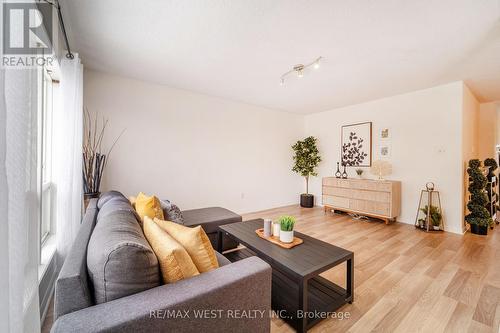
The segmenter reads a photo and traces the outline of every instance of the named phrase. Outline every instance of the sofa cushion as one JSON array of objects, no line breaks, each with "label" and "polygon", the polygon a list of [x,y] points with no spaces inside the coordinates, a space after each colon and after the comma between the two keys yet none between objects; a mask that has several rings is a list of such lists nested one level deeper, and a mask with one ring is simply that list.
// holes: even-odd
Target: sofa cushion
[{"label": "sofa cushion", "polygon": [[216,233],[218,226],[242,221],[242,217],[239,215],[227,209],[219,207],[211,207],[207,208],[189,210],[181,211],[184,218],[184,225],[189,226],[194,226],[201,225],[204,230],[207,234],[212,233]]},{"label": "sofa cushion", "polygon": [[97,223],[109,214],[113,213],[117,211],[124,211],[133,214],[136,218],[139,223],[140,219],[135,210],[127,199],[122,195],[120,196],[115,196],[105,201],[105,203],[101,205],[101,207],[98,212]]},{"label": "sofa cushion", "polygon": [[95,225],[97,213],[97,199],[90,199],[88,206],[77,235],[65,260],[55,284],[54,319],[66,314],[89,307],[93,304],[87,273],[87,246]]},{"label": "sofa cushion", "polygon": [[117,191],[109,191],[102,193],[98,200],[97,207],[99,210],[109,201],[116,198],[124,197],[122,193]]},{"label": "sofa cushion", "polygon": [[90,279],[92,281],[94,298],[97,304],[109,301],[149,289],[160,285],[160,275],[159,266],[156,256],[144,236],[140,226],[132,212],[125,210],[117,210],[98,217],[98,221],[95,227],[89,242],[87,252],[87,266]]},{"label": "sofa cushion", "polygon": [[219,266],[220,267],[222,267],[231,264],[231,262],[223,255],[218,252],[215,252]]}]

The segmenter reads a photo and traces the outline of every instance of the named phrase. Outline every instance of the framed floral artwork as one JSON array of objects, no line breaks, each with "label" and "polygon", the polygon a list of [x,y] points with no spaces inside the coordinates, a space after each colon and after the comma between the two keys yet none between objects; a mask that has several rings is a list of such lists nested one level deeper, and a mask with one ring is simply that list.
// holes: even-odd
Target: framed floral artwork
[{"label": "framed floral artwork", "polygon": [[370,167],[372,160],[372,122],[364,122],[366,123],[361,123],[349,125],[345,125],[341,127],[341,160],[343,165],[359,167]]}]

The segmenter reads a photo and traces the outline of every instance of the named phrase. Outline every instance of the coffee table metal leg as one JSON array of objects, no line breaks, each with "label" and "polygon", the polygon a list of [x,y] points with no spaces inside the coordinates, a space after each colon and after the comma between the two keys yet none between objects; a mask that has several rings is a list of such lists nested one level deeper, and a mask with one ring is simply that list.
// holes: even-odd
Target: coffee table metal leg
[{"label": "coffee table metal leg", "polygon": [[308,310],[308,281],[309,280],[305,279],[300,283],[299,284],[299,310],[303,310],[302,317],[303,318],[297,318],[298,326],[298,330],[296,331],[300,333],[303,332],[307,332],[307,316],[306,314]]},{"label": "coffee table metal leg", "polygon": [[351,257],[353,258],[347,260],[347,271],[346,292],[346,300],[350,303],[352,303],[354,299],[354,291],[353,293],[354,285],[354,257]]},{"label": "coffee table metal leg", "polygon": [[217,232],[217,252],[221,253],[222,255],[223,249],[223,231],[222,233],[219,229]]}]

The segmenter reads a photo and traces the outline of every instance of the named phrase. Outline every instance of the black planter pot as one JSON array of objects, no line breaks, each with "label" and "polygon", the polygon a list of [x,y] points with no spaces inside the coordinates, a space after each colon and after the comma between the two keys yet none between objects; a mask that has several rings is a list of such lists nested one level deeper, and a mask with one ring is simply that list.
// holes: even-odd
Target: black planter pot
[{"label": "black planter pot", "polygon": [[301,207],[307,208],[311,208],[314,207],[314,195],[310,194],[301,194],[300,199],[300,203]]},{"label": "black planter pot", "polygon": [[481,235],[487,235],[488,231],[488,227],[486,226],[482,226],[475,224],[471,224],[471,233]]}]

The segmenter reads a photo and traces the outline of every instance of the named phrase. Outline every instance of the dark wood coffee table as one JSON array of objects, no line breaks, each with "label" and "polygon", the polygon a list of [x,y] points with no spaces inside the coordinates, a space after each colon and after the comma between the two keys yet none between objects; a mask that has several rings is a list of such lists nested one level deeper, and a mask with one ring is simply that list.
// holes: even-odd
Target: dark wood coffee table
[{"label": "dark wood coffee table", "polygon": [[[247,247],[223,254],[232,262],[256,255],[271,265],[273,271],[272,284],[272,307],[280,317],[288,322],[299,332],[305,332],[321,320],[331,316],[333,312],[345,304],[353,302],[353,274],[354,256],[352,252],[295,231],[295,236],[303,239],[304,243],[291,249],[285,249],[257,236],[255,230],[263,227],[263,219],[252,220],[220,226],[218,230],[218,251],[221,252],[222,248],[223,235],[230,237]],[[345,289],[319,275],[320,273],[345,262],[347,266],[346,283]]]}]

